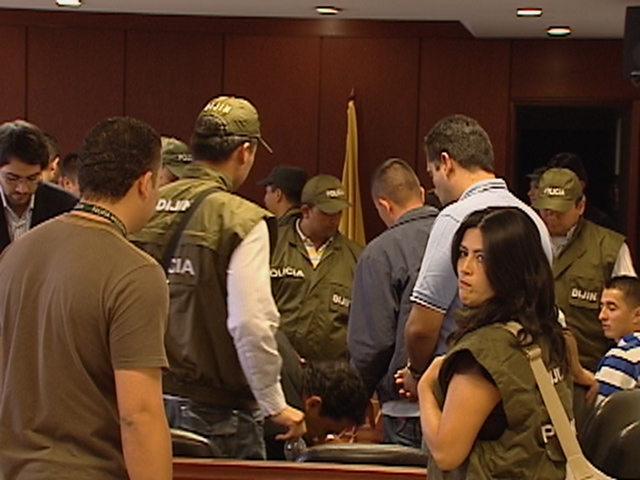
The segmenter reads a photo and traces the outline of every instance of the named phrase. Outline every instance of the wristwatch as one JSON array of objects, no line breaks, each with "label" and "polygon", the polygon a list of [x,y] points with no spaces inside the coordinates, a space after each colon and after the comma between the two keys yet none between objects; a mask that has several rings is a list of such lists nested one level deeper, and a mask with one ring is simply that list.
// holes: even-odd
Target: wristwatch
[{"label": "wristwatch", "polygon": [[411,363],[412,362],[408,361],[406,367],[414,380],[419,381],[424,371],[420,371],[414,368]]}]

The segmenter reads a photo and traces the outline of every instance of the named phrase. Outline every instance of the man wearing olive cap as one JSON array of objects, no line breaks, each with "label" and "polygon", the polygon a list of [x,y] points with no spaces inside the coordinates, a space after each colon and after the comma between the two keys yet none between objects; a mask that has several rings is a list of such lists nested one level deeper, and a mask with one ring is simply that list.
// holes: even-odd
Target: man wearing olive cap
[{"label": "man wearing olive cap", "polygon": [[333,360],[347,358],[346,334],[352,285],[356,263],[363,248],[351,241],[338,232],[342,211],[350,206],[340,180],[330,175],[319,175],[310,179],[305,185],[301,195],[301,217],[283,230],[272,259],[271,275],[273,293],[281,315],[281,327],[298,353],[304,358],[311,360]]},{"label": "man wearing olive cap", "polygon": [[273,216],[260,207],[232,193],[245,181],[253,165],[259,142],[270,151],[262,138],[257,110],[245,99],[224,96],[211,100],[197,118],[191,139],[192,163],[185,168],[184,179],[162,187],[155,214],[143,231],[131,239],[158,259],[163,258],[167,245],[176,225],[198,197],[204,198],[187,224],[173,253],[167,270],[171,300],[166,343],[170,369],[163,377],[165,398],[170,425],[207,436],[225,457],[263,459],[266,453],[263,437],[263,420],[265,416],[286,429],[283,440],[305,434],[304,414],[286,404],[280,381],[281,360],[274,337],[280,319],[271,293],[269,271],[270,235],[276,230]]},{"label": "man wearing olive cap", "polygon": [[593,223],[583,218],[586,202],[579,179],[571,170],[563,168],[549,168],[540,178],[537,198],[533,205],[538,210],[551,235],[554,258],[553,269],[555,284],[556,302],[566,315],[566,321],[577,341],[580,361],[584,367],[593,372],[608,348],[608,340],[604,337],[598,318],[600,296],[604,283],[613,276],[622,275],[636,276],[629,250],[622,235]]},{"label": "man wearing olive cap", "polygon": [[163,136],[161,138],[162,148],[161,146],[162,166],[159,179],[161,186],[171,183],[186,176],[186,167],[191,163],[192,159],[189,148],[184,142],[176,138]]}]

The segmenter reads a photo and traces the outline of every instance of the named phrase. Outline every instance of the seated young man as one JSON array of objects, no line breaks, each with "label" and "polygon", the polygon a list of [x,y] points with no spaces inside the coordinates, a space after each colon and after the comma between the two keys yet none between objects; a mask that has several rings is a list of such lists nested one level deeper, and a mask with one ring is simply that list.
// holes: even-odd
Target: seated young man
[{"label": "seated young man", "polygon": [[622,276],[617,276],[606,282],[601,298],[601,310],[599,316],[605,337],[616,341],[617,345],[609,350],[600,362],[596,374],[596,378],[598,386],[598,394],[596,403],[618,391],[626,389],[632,389],[640,387],[640,280],[634,277]]},{"label": "seated young man", "polygon": [[[304,440],[309,445],[322,442],[328,434],[336,434],[363,423],[369,402],[364,384],[357,371],[344,361],[313,362],[304,363],[295,351],[286,337],[281,331],[276,331],[276,337],[279,352],[283,360],[281,382],[287,403],[305,412],[305,419],[307,430]],[[267,419],[265,423],[265,438],[268,460],[284,460],[284,442],[278,439],[279,434],[286,430]]]}]

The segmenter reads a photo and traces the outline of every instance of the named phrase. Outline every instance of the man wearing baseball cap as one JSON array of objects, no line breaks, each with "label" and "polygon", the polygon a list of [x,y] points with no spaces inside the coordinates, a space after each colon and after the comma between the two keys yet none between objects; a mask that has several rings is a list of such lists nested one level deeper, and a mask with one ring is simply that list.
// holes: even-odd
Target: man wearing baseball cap
[{"label": "man wearing baseball cap", "polygon": [[[186,167],[184,178],[161,189],[155,215],[142,232],[131,239],[158,259],[170,257],[167,271],[171,300],[166,345],[170,367],[163,379],[167,412],[171,427],[189,430],[208,437],[225,457],[263,459],[266,455],[263,437],[263,418],[267,417],[287,429],[282,439],[298,437],[305,433],[304,413],[286,404],[280,381],[281,360],[274,335],[279,322],[279,316],[271,292],[269,271],[270,235],[275,233],[275,220],[267,211],[233,193],[246,179],[253,165],[259,143],[269,150],[261,135],[258,113],[253,105],[245,99],[223,96],[210,101],[197,118],[191,140],[192,163]],[[167,252],[167,246],[176,226],[197,199],[202,199],[171,251]]]},{"label": "man wearing baseball cap", "polygon": [[636,276],[629,250],[622,235],[593,223],[583,218],[586,203],[580,181],[575,173],[565,168],[549,168],[540,178],[538,196],[533,205],[538,210],[551,235],[554,256],[553,269],[555,284],[556,302],[566,315],[567,323],[577,341],[580,361],[583,366],[593,372],[609,345],[603,334],[598,317],[600,296],[605,282],[613,276],[624,275]]},{"label": "man wearing baseball cap", "polygon": [[309,360],[334,360],[347,358],[346,335],[352,284],[356,265],[362,247],[348,239],[338,232],[342,211],[350,206],[340,180],[330,175],[319,175],[309,179],[301,193],[301,216],[282,232],[272,259],[271,275],[273,292],[281,317],[281,328],[301,356]]},{"label": "man wearing baseball cap", "polygon": [[297,167],[283,165],[275,166],[266,178],[258,182],[258,185],[265,185],[265,190],[264,203],[267,209],[275,215],[278,220],[278,227],[285,227],[297,218],[300,214],[301,192],[307,180],[308,175],[305,169]]},{"label": "man wearing baseball cap", "polygon": [[162,145],[161,149],[162,163],[162,167],[159,179],[161,186],[171,183],[184,177],[186,173],[186,167],[191,163],[192,159],[189,148],[184,142],[176,138],[163,136],[161,139]]}]

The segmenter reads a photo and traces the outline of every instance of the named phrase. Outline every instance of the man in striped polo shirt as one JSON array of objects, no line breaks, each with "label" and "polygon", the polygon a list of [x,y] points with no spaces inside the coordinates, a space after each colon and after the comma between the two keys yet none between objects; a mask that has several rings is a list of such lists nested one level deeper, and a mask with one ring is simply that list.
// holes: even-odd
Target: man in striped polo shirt
[{"label": "man in striped polo shirt", "polygon": [[615,340],[618,344],[609,350],[599,364],[596,375],[598,386],[598,402],[618,391],[640,387],[640,280],[634,277],[622,276],[617,276],[606,282],[601,298],[601,310],[599,316],[605,337]]}]

